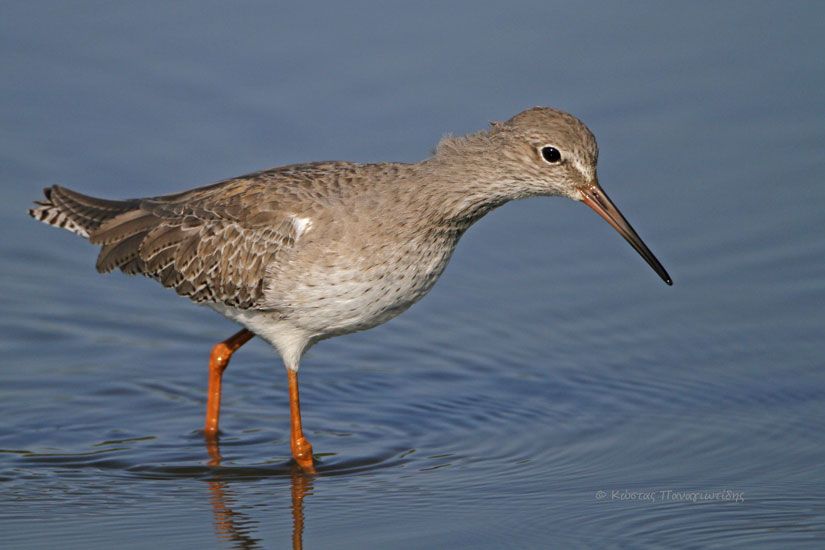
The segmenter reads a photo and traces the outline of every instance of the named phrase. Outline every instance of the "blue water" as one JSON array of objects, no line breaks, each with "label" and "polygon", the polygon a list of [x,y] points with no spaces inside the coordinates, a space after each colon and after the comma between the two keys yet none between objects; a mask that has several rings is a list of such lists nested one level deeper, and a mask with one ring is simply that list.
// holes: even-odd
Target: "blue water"
[{"label": "blue water", "polygon": [[[279,548],[302,542],[305,548],[542,547],[817,547],[825,536],[825,483],[820,471],[825,451],[825,154],[825,6],[816,2],[639,3],[409,3],[383,7],[361,2],[276,6],[266,3],[4,3],[0,11],[0,353],[0,533],[9,548],[204,548]],[[87,194],[119,198],[169,193],[279,164],[324,159],[416,161],[426,156],[442,134],[471,132],[534,105],[556,106],[580,116],[599,137],[601,183],[672,274],[676,285],[669,289],[606,224],[586,208],[565,199],[534,199],[505,205],[471,228],[433,292],[404,315],[375,330],[322,342],[304,358],[301,380],[305,430],[320,458],[319,476],[305,477],[292,467],[289,456],[286,380],[277,355],[258,340],[239,350],[225,376],[221,448],[207,448],[200,433],[209,349],[238,328],[147,280],[94,273],[95,249],[75,236],[33,222],[24,212],[43,186],[61,182]]]}]

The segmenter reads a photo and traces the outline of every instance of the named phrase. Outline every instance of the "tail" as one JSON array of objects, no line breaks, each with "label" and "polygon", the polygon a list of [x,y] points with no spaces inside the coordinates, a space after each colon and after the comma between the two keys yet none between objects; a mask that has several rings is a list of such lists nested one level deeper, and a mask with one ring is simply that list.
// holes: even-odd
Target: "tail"
[{"label": "tail", "polygon": [[139,207],[139,200],[112,201],[91,197],[56,185],[44,189],[45,200],[35,201],[36,207],[27,210],[32,217],[50,225],[66,229],[87,239],[90,234],[106,221],[119,215]]}]

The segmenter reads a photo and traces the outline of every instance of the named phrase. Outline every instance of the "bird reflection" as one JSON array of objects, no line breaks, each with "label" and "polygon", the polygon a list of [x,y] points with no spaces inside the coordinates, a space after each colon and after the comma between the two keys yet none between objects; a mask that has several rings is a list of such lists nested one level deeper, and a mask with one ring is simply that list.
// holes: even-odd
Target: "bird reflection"
[{"label": "bird reflection", "polygon": [[312,478],[303,471],[299,465],[293,464],[291,470],[291,488],[292,502],[293,532],[292,536],[293,550],[302,550],[302,538],[304,527],[304,518],[303,501],[306,494],[311,493],[312,487]]},{"label": "bird reflection", "polygon": [[232,542],[234,548],[245,549],[254,549],[261,548],[261,540],[251,535],[252,528],[256,522],[244,514],[233,510],[235,503],[235,498],[229,487],[228,483],[224,481],[210,481],[209,484],[215,531],[219,539]]},{"label": "bird reflection", "polygon": [[[236,500],[228,481],[219,479],[217,475],[209,484],[214,525],[216,534],[220,539],[234,542],[234,548],[245,549],[257,549],[263,546],[262,541],[252,535],[257,521],[242,512],[237,512],[232,508],[236,506]],[[291,502],[293,522],[292,537],[292,546],[294,550],[301,550],[305,516],[303,508],[304,497],[312,492],[312,477],[305,474],[297,464],[291,464],[289,472],[291,483]],[[206,448],[210,458],[208,465],[213,468],[218,468],[222,461],[219,444],[216,438],[206,438]]]}]

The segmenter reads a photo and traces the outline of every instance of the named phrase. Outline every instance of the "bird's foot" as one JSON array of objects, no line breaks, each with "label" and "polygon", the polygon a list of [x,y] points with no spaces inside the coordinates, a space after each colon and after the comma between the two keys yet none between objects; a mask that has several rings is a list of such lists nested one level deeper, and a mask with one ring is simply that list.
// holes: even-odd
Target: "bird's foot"
[{"label": "bird's foot", "polygon": [[311,474],[316,474],[314,463],[312,446],[305,437],[302,436],[291,441],[292,454],[294,459],[304,472]]}]

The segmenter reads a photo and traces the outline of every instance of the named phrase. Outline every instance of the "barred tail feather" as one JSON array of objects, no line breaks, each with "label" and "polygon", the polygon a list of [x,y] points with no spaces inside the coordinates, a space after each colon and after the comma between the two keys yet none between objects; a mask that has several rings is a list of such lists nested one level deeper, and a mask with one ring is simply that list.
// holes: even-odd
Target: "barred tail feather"
[{"label": "barred tail feather", "polygon": [[36,206],[28,211],[33,218],[50,225],[66,229],[81,236],[86,238],[104,222],[121,214],[137,208],[139,204],[137,200],[115,201],[93,198],[57,185],[44,189],[44,200],[35,201]]}]

